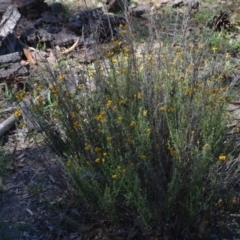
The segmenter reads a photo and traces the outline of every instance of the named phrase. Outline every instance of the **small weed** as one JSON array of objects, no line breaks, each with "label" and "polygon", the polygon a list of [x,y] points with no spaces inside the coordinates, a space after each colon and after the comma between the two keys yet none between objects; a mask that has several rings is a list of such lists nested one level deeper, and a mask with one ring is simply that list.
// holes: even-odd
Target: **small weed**
[{"label": "small weed", "polygon": [[22,232],[27,230],[29,227],[30,226],[26,223],[19,223],[17,227],[19,231],[23,231]]},{"label": "small weed", "polygon": [[213,14],[212,10],[211,10],[208,8],[202,8],[204,9],[199,9],[201,10],[197,12],[191,19],[192,22],[197,24],[200,25],[198,24],[205,26],[207,26],[208,22],[212,19]]},{"label": "small weed", "polygon": [[44,192],[44,187],[42,185],[38,184],[36,185],[30,186],[29,188],[29,192],[30,196],[31,194],[35,195],[39,195],[40,193]]},{"label": "small weed", "polygon": [[7,157],[4,153],[4,150],[0,148],[0,177],[2,177],[2,178],[6,177],[7,173],[7,168],[9,161]]},{"label": "small weed", "polygon": [[14,240],[15,238],[14,237],[10,237],[9,233],[6,232],[5,228],[6,224],[2,222],[1,221],[0,219],[0,239],[3,240]]}]

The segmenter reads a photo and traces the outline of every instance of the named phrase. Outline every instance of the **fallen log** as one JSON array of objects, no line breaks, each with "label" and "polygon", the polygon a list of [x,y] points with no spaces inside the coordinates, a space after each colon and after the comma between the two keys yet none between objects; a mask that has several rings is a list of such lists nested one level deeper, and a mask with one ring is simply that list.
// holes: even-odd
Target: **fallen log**
[{"label": "fallen log", "polygon": [[11,116],[1,123],[0,124],[0,136],[1,136],[6,132],[12,128],[15,123],[17,119],[13,113]]},{"label": "fallen log", "polygon": [[9,33],[13,33],[14,30],[19,19],[20,19],[21,15],[18,10],[16,6],[12,5],[10,5],[7,9],[5,13],[3,15],[2,19],[0,23],[0,36],[2,39],[8,36]]},{"label": "fallen log", "polygon": [[13,0],[1,0],[0,5],[0,13],[4,13],[8,7],[9,5],[13,4]]},{"label": "fallen log", "polygon": [[20,52],[13,52],[15,53],[5,54],[7,55],[2,55],[0,58],[0,63],[1,65],[4,64],[19,62],[20,62],[21,58],[21,56]]},{"label": "fallen log", "polygon": [[22,75],[28,75],[29,73],[29,71],[28,66],[24,66],[19,63],[14,63],[9,65],[8,64],[8,69],[6,70],[1,70],[0,68],[0,78],[4,78],[8,77],[13,74]]}]

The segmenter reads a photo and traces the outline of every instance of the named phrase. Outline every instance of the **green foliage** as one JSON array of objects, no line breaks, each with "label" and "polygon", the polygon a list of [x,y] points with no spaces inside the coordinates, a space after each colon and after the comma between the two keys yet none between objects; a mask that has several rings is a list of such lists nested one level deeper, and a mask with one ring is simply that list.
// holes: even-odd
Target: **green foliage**
[{"label": "green foliage", "polygon": [[[53,78],[50,90],[51,94],[51,111],[40,97],[34,109],[43,128],[46,141],[63,158],[62,165],[71,178],[80,194],[85,200],[86,205],[93,210],[101,210],[117,223],[121,219],[129,219],[142,229],[144,234],[158,235],[160,233],[168,235],[175,239],[181,236],[183,230],[193,230],[195,222],[200,212],[211,208],[220,190],[226,188],[234,175],[227,177],[219,171],[220,166],[228,163],[232,149],[226,144],[226,124],[228,119],[226,115],[227,95],[227,87],[223,85],[224,78],[215,66],[216,58],[211,59],[206,51],[204,44],[195,45],[187,43],[180,47],[160,49],[156,52],[146,50],[140,55],[135,54],[132,45],[125,46],[121,54],[116,57],[108,53],[109,60],[96,61],[88,73],[89,81],[95,81],[95,90],[90,90],[83,84],[78,84],[78,90],[74,93],[66,92],[67,80],[63,74]],[[174,233],[169,233],[174,229]]]},{"label": "green foliage", "polygon": [[201,9],[193,16],[192,21],[198,23],[199,25],[199,23],[204,25],[205,27],[212,18],[213,17],[213,13],[211,9],[207,8],[203,8]]}]

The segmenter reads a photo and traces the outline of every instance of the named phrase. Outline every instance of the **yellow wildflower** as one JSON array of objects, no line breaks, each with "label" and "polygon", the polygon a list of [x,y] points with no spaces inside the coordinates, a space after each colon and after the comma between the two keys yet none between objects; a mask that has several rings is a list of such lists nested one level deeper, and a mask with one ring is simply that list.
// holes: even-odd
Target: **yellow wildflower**
[{"label": "yellow wildflower", "polygon": [[106,122],[106,113],[103,111],[101,111],[95,118],[96,120],[102,123]]},{"label": "yellow wildflower", "polygon": [[77,121],[76,120],[73,124],[73,126],[77,131],[77,129],[81,129],[81,124]]},{"label": "yellow wildflower", "polygon": [[148,112],[148,110],[143,110],[143,116],[146,116]]},{"label": "yellow wildflower", "polygon": [[41,104],[44,102],[44,98],[42,97],[38,97],[37,100],[38,103]]},{"label": "yellow wildflower", "polygon": [[118,122],[121,122],[123,120],[122,116],[119,116],[118,118]]},{"label": "yellow wildflower", "polygon": [[71,112],[71,119],[74,119],[76,117],[76,113],[75,112]]},{"label": "yellow wildflower", "polygon": [[114,58],[110,61],[113,63],[117,63],[117,60],[118,59]]},{"label": "yellow wildflower", "polygon": [[177,56],[182,56],[183,55],[183,51],[178,51],[176,52]]},{"label": "yellow wildflower", "polygon": [[210,145],[209,144],[205,144],[203,147],[204,150],[206,150],[210,149]]},{"label": "yellow wildflower", "polygon": [[220,155],[219,158],[220,161],[224,161],[228,158],[224,155]]},{"label": "yellow wildflower", "polygon": [[60,83],[61,82],[65,79],[65,76],[64,75],[60,75],[58,79]]},{"label": "yellow wildflower", "polygon": [[17,118],[21,115],[21,113],[19,109],[17,109],[14,113],[14,117]]},{"label": "yellow wildflower", "polygon": [[159,111],[165,111],[167,106],[166,105],[162,105],[164,106],[159,107]]},{"label": "yellow wildflower", "polygon": [[17,92],[15,95],[15,96],[17,99],[17,100],[21,101],[25,96],[25,92],[21,91],[22,92]]},{"label": "yellow wildflower", "polygon": [[147,157],[146,155],[141,155],[141,159],[145,160]]},{"label": "yellow wildflower", "polygon": [[68,160],[66,163],[66,164],[69,168],[72,164],[72,160]]},{"label": "yellow wildflower", "polygon": [[108,100],[106,104],[106,107],[107,109],[111,106],[112,102],[111,100]]},{"label": "yellow wildflower", "polygon": [[141,99],[142,98],[142,94],[143,93],[139,92],[135,94],[134,93],[134,98]]},{"label": "yellow wildflower", "polygon": [[174,112],[174,108],[172,107],[171,106],[168,110],[168,112]]},{"label": "yellow wildflower", "polygon": [[113,179],[117,179],[118,178],[118,174],[113,174],[112,177]]},{"label": "yellow wildflower", "polygon": [[109,58],[113,56],[114,54],[114,52],[112,51],[110,51],[106,53],[106,57]]},{"label": "yellow wildflower", "polygon": [[101,148],[97,147],[95,147],[94,151],[95,153],[99,153],[103,150]]},{"label": "yellow wildflower", "polygon": [[107,156],[107,153],[105,152],[104,151],[103,156]]},{"label": "yellow wildflower", "polygon": [[228,51],[225,55],[226,58],[229,58],[231,56]]},{"label": "yellow wildflower", "polygon": [[130,125],[128,126],[133,127],[137,124],[136,123],[135,121],[131,121]]},{"label": "yellow wildflower", "polygon": [[152,59],[152,55],[148,54],[146,57],[148,61],[151,61]]},{"label": "yellow wildflower", "polygon": [[89,77],[95,78],[96,77],[96,73],[94,72],[90,72],[89,75]]},{"label": "yellow wildflower", "polygon": [[84,150],[88,151],[89,150],[91,149],[91,145],[87,144],[85,144],[85,146]]},{"label": "yellow wildflower", "polygon": [[96,158],[95,161],[95,163],[99,163],[100,162],[100,158]]},{"label": "yellow wildflower", "polygon": [[110,135],[108,138],[107,136],[107,141],[110,141],[108,142],[112,141],[112,137]]},{"label": "yellow wildflower", "polygon": [[147,128],[146,131],[147,132],[151,132],[151,128]]},{"label": "yellow wildflower", "polygon": [[132,143],[132,138],[131,140],[130,134],[127,134],[127,141],[128,143]]},{"label": "yellow wildflower", "polygon": [[212,51],[215,53],[218,48],[216,47],[212,47]]},{"label": "yellow wildflower", "polygon": [[82,83],[77,85],[77,89],[82,89],[82,88],[84,85]]}]

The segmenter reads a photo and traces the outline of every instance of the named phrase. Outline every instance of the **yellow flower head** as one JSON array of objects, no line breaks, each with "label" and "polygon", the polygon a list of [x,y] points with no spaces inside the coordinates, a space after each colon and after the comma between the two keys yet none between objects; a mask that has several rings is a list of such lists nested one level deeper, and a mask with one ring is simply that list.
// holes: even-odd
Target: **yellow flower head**
[{"label": "yellow flower head", "polygon": [[221,161],[224,161],[228,158],[226,156],[221,154],[219,157],[220,162]]},{"label": "yellow flower head", "polygon": [[17,109],[14,113],[14,117],[17,118],[21,115],[21,113],[19,109]]},{"label": "yellow flower head", "polygon": [[117,179],[118,178],[118,174],[113,174],[112,177],[113,179]]},{"label": "yellow flower head", "polygon": [[58,79],[61,83],[65,78],[65,76],[64,75],[60,75]]},{"label": "yellow flower head", "polygon": [[77,89],[82,89],[84,85],[81,83],[77,85]]},{"label": "yellow flower head", "polygon": [[81,124],[77,121],[76,120],[73,124],[73,126],[75,130],[80,129],[81,129]]},{"label": "yellow flower head", "polygon": [[151,132],[151,128],[147,128],[146,131],[147,132]]},{"label": "yellow flower head", "polygon": [[100,158],[96,158],[95,161],[95,163],[99,163],[100,162]]},{"label": "yellow flower head", "polygon": [[215,53],[218,48],[216,47],[212,47],[212,51]]},{"label": "yellow flower head", "polygon": [[204,150],[206,150],[210,149],[210,145],[209,144],[205,144],[203,147]]},{"label": "yellow flower head", "polygon": [[143,110],[143,116],[146,116],[148,112],[148,110]]},{"label": "yellow flower head", "polygon": [[112,104],[112,100],[108,100],[106,104],[106,108],[108,109],[111,105]]},{"label": "yellow flower head", "polygon": [[117,60],[118,59],[114,58],[110,61],[113,63],[117,63]]},{"label": "yellow flower head", "polygon": [[72,160],[68,160],[66,163],[66,166],[70,167],[72,164]]},{"label": "yellow flower head", "polygon": [[103,150],[101,148],[97,147],[94,149],[95,154],[96,153],[99,153]]},{"label": "yellow flower head", "polygon": [[15,97],[18,98],[16,99],[20,101],[25,97],[26,93],[22,91],[21,92],[17,92],[15,95]]},{"label": "yellow flower head", "polygon": [[85,144],[85,146],[84,150],[88,151],[89,150],[91,149],[91,145],[87,144]]},{"label": "yellow flower head", "polygon": [[131,121],[130,125],[128,126],[132,127],[136,126],[136,122],[135,121]]},{"label": "yellow flower head", "polygon": [[121,122],[123,120],[122,116],[119,116],[117,120],[119,121],[117,122]]},{"label": "yellow flower head", "polygon": [[110,137],[107,137],[107,141],[109,142],[112,141],[112,137],[108,136]]}]

